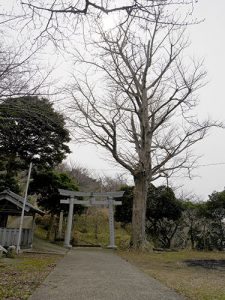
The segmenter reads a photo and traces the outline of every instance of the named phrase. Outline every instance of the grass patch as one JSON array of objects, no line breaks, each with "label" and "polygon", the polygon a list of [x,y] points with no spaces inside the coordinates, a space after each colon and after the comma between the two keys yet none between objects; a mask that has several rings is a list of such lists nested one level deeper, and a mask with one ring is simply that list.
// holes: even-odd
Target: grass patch
[{"label": "grass patch", "polygon": [[[78,215],[74,215],[73,226],[71,237],[73,246],[82,245],[98,245],[104,247],[109,246],[109,227],[108,208],[102,208],[90,207],[84,214]],[[127,225],[126,228],[122,228],[120,222],[115,222],[115,242],[119,249],[125,249],[129,247],[130,238],[131,226]],[[39,218],[39,224],[35,228],[35,236],[43,240],[46,240],[47,232],[46,225],[45,223],[47,218],[43,219]],[[63,241],[59,242],[54,241],[55,233],[54,231],[49,235],[51,236],[50,240],[55,243],[59,245],[63,245]],[[64,218],[63,231],[65,234],[66,227],[66,223]],[[59,224],[55,224],[55,228],[57,228]]]},{"label": "grass patch", "polygon": [[[123,251],[118,252],[118,254],[128,261],[135,265],[141,270],[162,282],[164,284],[191,299],[198,300],[225,300],[225,267],[223,263],[225,259],[225,253],[219,252],[200,252],[190,251],[150,253],[142,253]],[[197,260],[197,264],[193,263]],[[200,263],[203,259],[203,264]]]},{"label": "grass patch", "polygon": [[[79,244],[86,244],[99,245],[103,247],[108,246],[109,242],[109,228],[108,213],[108,209],[89,208],[87,213],[85,214],[75,216],[73,234],[72,232],[73,241],[74,245]],[[115,222],[115,243],[120,249],[124,249],[128,247],[130,239],[130,235],[129,228],[125,229],[121,227],[120,223]]]},{"label": "grass patch", "polygon": [[43,227],[39,226],[35,226],[35,236],[36,236],[41,239],[44,240],[46,240],[47,233],[47,229],[46,231]]},{"label": "grass patch", "polygon": [[59,255],[55,255],[33,254],[34,253],[25,254],[25,253],[18,256],[14,259],[0,259],[0,299],[2,300],[6,299],[21,300],[28,299],[32,293],[40,284],[55,266],[58,261],[63,257]]}]

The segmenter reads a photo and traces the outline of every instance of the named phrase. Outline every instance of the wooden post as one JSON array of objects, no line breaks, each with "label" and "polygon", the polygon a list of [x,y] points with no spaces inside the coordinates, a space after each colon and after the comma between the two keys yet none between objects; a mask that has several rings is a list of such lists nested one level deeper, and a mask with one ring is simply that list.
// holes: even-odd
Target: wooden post
[{"label": "wooden post", "polygon": [[57,237],[60,241],[62,239],[62,235],[63,221],[63,211],[64,210],[60,211],[59,222],[59,224]]},{"label": "wooden post", "polygon": [[28,191],[30,180],[31,173],[32,167],[32,161],[29,166],[29,168],[27,180],[26,186],[24,199],[23,204],[20,220],[19,230],[17,244],[16,249],[16,253],[18,254],[20,250],[20,246],[22,233],[23,222],[25,210],[25,208],[27,200]]}]

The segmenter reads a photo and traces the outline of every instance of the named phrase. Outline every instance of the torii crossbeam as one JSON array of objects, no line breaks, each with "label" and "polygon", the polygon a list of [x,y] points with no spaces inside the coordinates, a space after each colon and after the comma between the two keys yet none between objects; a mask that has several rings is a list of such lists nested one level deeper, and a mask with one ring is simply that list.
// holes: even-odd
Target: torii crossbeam
[{"label": "torii crossbeam", "polygon": [[[65,235],[64,246],[68,248],[72,247],[70,243],[72,226],[74,204],[77,204],[87,206],[99,206],[103,205],[108,207],[109,211],[109,235],[110,239],[109,243],[108,248],[112,249],[116,248],[115,242],[114,223],[114,206],[123,204],[121,201],[115,201],[114,198],[122,197],[125,191],[113,192],[83,192],[71,191],[62,189],[58,189],[61,196],[66,196],[69,198],[60,200],[60,204],[69,204],[69,211],[68,215],[66,231]],[[83,197],[90,198],[87,200],[79,200],[75,197]],[[96,200],[95,197],[106,197],[106,200]]]}]

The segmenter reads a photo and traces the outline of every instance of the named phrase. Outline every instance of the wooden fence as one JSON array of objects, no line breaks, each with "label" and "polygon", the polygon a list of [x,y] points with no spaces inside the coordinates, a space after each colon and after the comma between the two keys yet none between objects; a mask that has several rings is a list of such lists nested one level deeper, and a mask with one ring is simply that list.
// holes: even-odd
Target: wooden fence
[{"label": "wooden fence", "polygon": [[[13,245],[17,245],[19,230],[18,228],[0,228],[0,245],[4,247],[7,247]],[[31,248],[32,246],[32,242],[33,238],[32,229],[22,229],[21,242],[21,248]]]}]

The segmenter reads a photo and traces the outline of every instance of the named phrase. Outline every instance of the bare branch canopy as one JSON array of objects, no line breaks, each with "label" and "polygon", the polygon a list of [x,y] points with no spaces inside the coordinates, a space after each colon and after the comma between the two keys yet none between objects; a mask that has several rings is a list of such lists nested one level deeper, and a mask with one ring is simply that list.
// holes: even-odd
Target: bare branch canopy
[{"label": "bare branch canopy", "polygon": [[[133,224],[141,224],[137,233],[133,237],[137,246],[143,239],[144,231],[147,189],[150,182],[161,177],[168,177],[179,170],[184,169],[188,171],[192,168],[197,158],[193,154],[191,149],[193,145],[203,139],[212,126],[220,126],[222,125],[209,119],[202,120],[198,119],[196,108],[198,103],[197,91],[205,85],[206,72],[201,61],[196,61],[187,57],[185,50],[190,45],[185,33],[185,25],[180,25],[176,23],[165,24],[164,20],[165,14],[163,6],[154,6],[151,12],[153,22],[138,19],[134,16],[129,16],[126,22],[107,31],[98,19],[95,24],[96,30],[93,39],[87,47],[87,53],[76,51],[74,55],[75,69],[80,71],[74,73],[73,82],[67,89],[67,94],[71,101],[69,107],[72,122],[78,140],[99,145],[106,149],[116,161],[133,175],[135,186],[133,214]],[[84,70],[84,66],[88,66],[85,72],[79,70]]]}]

